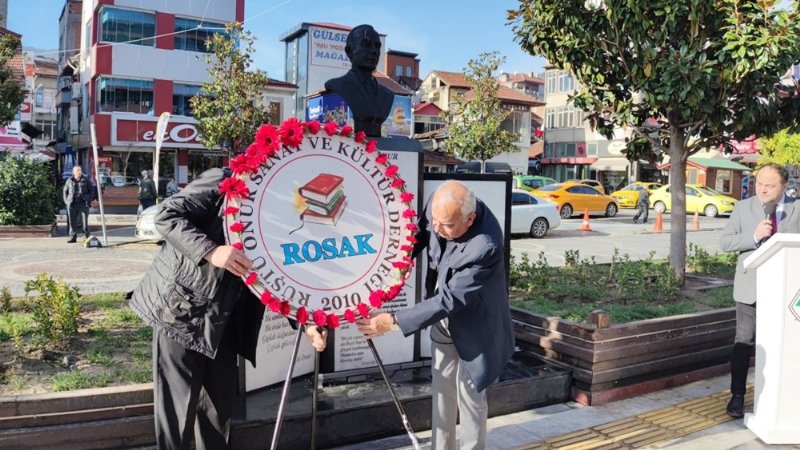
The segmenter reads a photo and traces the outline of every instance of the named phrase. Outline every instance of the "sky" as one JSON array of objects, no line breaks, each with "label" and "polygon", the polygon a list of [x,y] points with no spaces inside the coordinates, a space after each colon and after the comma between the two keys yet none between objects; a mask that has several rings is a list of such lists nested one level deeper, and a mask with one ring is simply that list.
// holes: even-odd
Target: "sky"
[{"label": "sky", "polygon": [[[341,0],[334,2],[303,0],[247,0],[245,8],[245,28],[253,33],[257,39],[253,56],[256,67],[266,71],[271,78],[283,80],[285,44],[279,40],[281,35],[303,22],[332,22],[350,26],[367,23],[386,36],[386,49],[417,53],[420,60],[420,77],[424,78],[432,70],[462,72],[469,60],[476,58],[481,52],[496,51],[507,58],[500,70],[507,72],[543,72],[544,59],[524,53],[514,41],[511,27],[506,25],[506,11],[517,7],[519,2],[512,0],[408,0],[399,2],[380,0]],[[8,29],[23,35],[23,47],[39,49],[58,50],[58,20],[65,0],[9,0]],[[214,0],[180,0],[202,2]]]}]

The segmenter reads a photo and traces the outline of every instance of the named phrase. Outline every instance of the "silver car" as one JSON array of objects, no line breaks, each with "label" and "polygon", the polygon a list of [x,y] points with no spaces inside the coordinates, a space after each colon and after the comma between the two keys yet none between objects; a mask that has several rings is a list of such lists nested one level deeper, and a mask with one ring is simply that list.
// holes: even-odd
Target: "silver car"
[{"label": "silver car", "polygon": [[144,209],[138,216],[135,231],[135,236],[142,239],[155,240],[161,241],[163,238],[156,228],[155,224],[155,220],[158,204]]}]

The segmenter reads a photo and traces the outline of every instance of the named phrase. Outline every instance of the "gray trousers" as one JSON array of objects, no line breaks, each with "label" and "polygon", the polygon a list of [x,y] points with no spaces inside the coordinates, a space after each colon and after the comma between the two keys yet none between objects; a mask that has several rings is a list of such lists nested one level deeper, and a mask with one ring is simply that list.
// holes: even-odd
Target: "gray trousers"
[{"label": "gray trousers", "polygon": [[236,396],[238,375],[235,353],[221,345],[214,360],[197,352],[187,349],[155,329],[153,338],[155,425],[156,440],[158,449],[189,449],[194,434],[196,449],[226,449],[229,443],[230,419]]},{"label": "gray trousers", "polygon": [[478,392],[463,364],[451,339],[440,331],[436,325],[431,328],[432,352],[432,433],[431,450],[456,450],[456,422],[460,412],[460,425],[461,449],[479,450],[485,448],[488,410],[486,391]]},{"label": "gray trousers", "polygon": [[750,358],[755,341],[756,321],[756,304],[747,304],[736,301],[736,334],[731,356],[731,390],[732,394],[744,395],[746,391],[746,380],[750,362]]}]

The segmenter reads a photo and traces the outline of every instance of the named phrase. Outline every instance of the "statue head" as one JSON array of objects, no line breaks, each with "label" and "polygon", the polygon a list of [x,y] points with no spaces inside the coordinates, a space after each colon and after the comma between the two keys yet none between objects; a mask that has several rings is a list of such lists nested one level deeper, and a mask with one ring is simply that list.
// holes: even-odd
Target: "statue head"
[{"label": "statue head", "polygon": [[375,71],[380,57],[381,46],[380,37],[371,25],[363,24],[352,29],[346,40],[345,52],[350,60],[354,69],[362,72],[371,73]]}]

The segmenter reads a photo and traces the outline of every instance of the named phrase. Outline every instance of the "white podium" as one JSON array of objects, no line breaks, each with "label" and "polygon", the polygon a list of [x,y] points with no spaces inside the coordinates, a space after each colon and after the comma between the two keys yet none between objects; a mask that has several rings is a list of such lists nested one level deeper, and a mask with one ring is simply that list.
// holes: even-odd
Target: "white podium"
[{"label": "white podium", "polygon": [[754,412],[745,416],[745,425],[767,444],[800,444],[800,234],[788,234],[780,233],[773,236],[743,262],[746,270],[757,270],[756,374],[755,379]]}]

